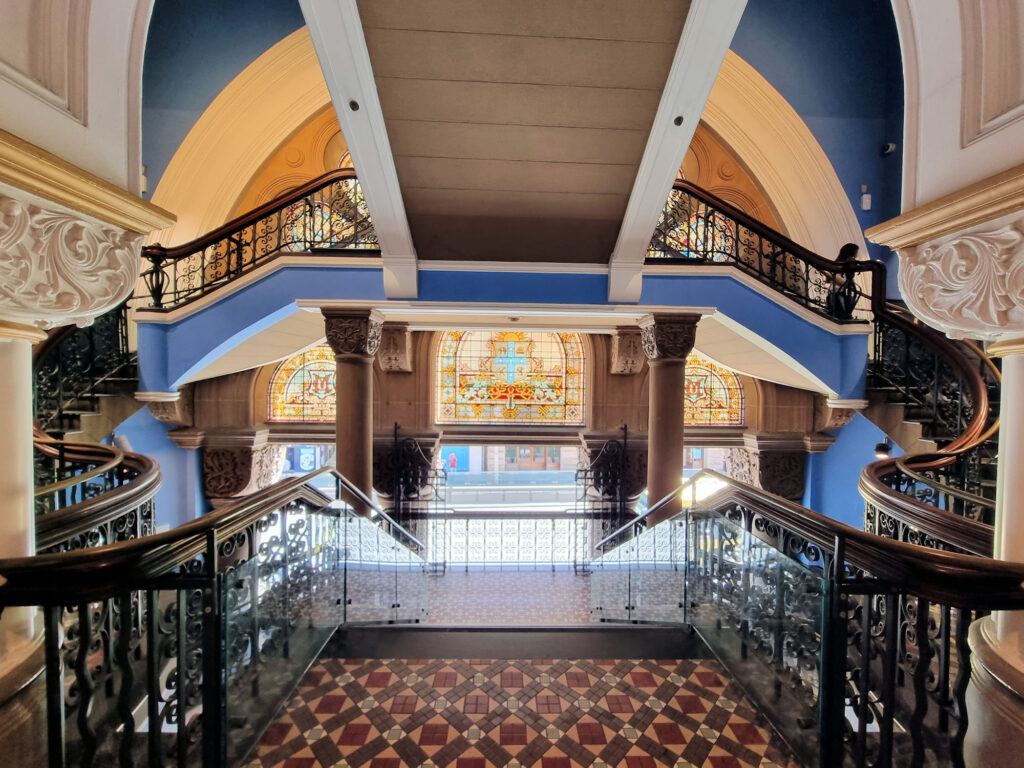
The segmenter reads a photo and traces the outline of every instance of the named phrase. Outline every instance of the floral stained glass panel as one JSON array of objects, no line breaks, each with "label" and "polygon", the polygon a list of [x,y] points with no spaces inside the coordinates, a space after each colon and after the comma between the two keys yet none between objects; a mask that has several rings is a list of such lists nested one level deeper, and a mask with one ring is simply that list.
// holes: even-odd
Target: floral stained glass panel
[{"label": "floral stained glass panel", "polygon": [[336,405],[335,374],[336,366],[334,353],[328,345],[321,344],[291,357],[282,362],[274,372],[270,386],[269,409],[269,421],[334,422]]},{"label": "floral stained glass panel", "polygon": [[486,332],[470,331],[445,331],[441,336],[437,356],[437,423],[582,425],[584,421],[584,363],[582,338],[576,333],[505,331]]},{"label": "floral stained glass panel", "polygon": [[736,373],[697,354],[687,356],[684,396],[684,423],[689,426],[742,426],[744,422],[744,395],[742,386]]}]

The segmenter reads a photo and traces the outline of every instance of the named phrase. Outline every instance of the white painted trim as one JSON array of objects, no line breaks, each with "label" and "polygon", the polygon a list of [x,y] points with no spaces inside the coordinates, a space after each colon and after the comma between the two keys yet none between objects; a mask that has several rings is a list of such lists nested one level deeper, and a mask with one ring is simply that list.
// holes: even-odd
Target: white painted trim
[{"label": "white painted trim", "polygon": [[825,404],[830,408],[839,409],[865,410],[869,405],[869,401],[864,399],[854,399],[832,398],[828,398]]},{"label": "white painted trim", "polygon": [[126,141],[127,145],[126,174],[127,189],[135,195],[141,194],[142,181],[141,158],[141,114],[143,69],[146,44],[154,0],[138,0],[133,17],[128,56],[126,79],[127,84],[126,105]]},{"label": "white painted trim", "polygon": [[[385,289],[390,297],[416,297],[416,255],[365,40],[355,0],[299,0],[330,93],[340,125],[360,181],[382,250],[385,273]],[[358,110],[349,109],[352,101],[358,104]]]},{"label": "white painted trim", "polygon": [[[642,286],[639,277],[648,245],[707,101],[746,4],[746,0],[692,0],[634,184],[610,262],[609,301],[639,301]],[[682,118],[681,126],[673,124],[677,116]]]},{"label": "white painted trim", "polygon": [[180,399],[181,393],[178,389],[173,391],[138,391],[133,395],[137,401],[145,403],[154,402],[176,402]]},{"label": "white painted trim", "polygon": [[919,92],[918,53],[913,18],[909,5],[909,0],[891,0],[901,49],[903,69],[904,97],[902,192],[901,212],[911,210],[917,206],[917,187],[919,103]]},{"label": "white painted trim", "polygon": [[480,271],[514,273],[561,274],[590,274],[607,275],[609,271],[608,265],[598,264],[559,263],[547,262],[491,261],[445,261],[422,260],[418,263],[420,271],[433,271],[476,272]]}]

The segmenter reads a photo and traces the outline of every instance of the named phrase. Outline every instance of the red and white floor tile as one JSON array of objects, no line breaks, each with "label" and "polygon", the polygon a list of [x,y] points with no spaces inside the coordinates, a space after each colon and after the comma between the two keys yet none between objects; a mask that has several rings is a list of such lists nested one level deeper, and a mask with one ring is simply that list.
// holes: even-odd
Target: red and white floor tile
[{"label": "red and white floor tile", "polygon": [[427,768],[521,768],[644,768],[706,766],[713,768],[794,767],[784,748],[716,662],[707,660],[533,660],[323,659],[306,674],[279,719],[268,728],[246,768],[398,768],[412,765]]}]

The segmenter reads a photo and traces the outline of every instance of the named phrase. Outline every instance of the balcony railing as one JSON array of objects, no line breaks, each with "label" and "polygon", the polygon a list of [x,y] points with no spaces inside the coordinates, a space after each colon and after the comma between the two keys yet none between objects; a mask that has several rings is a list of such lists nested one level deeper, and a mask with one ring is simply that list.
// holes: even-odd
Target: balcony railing
[{"label": "balcony railing", "polygon": [[147,292],[136,297],[138,307],[153,310],[170,310],[195,300],[262,266],[283,253],[319,251],[337,255],[379,255],[379,247],[362,191],[352,169],[340,169],[328,173],[229,222],[205,236],[173,248],[156,245],[144,247],[142,257],[148,264],[141,274]]},{"label": "balcony railing", "polygon": [[[644,519],[629,524],[598,545],[591,580],[595,615],[606,621],[690,623],[807,767],[962,766],[967,719],[966,694],[971,672],[967,635],[970,622],[993,610],[1024,610],[1024,565],[924,548],[859,531],[730,478],[705,470],[653,508],[680,496],[684,512],[647,529]],[[708,477],[722,488],[701,502],[694,490]]]}]

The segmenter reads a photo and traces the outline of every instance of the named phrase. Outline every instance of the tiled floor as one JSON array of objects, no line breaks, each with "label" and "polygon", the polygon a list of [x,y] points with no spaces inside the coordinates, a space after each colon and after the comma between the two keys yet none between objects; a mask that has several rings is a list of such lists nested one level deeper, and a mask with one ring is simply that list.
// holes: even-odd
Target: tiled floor
[{"label": "tiled floor", "polygon": [[538,768],[700,766],[715,768],[790,766],[782,747],[717,663],[709,660],[530,660],[324,659],[306,674],[281,717],[269,727],[248,766],[252,768],[303,768],[359,766],[391,768],[406,766],[469,768],[534,766]]}]

